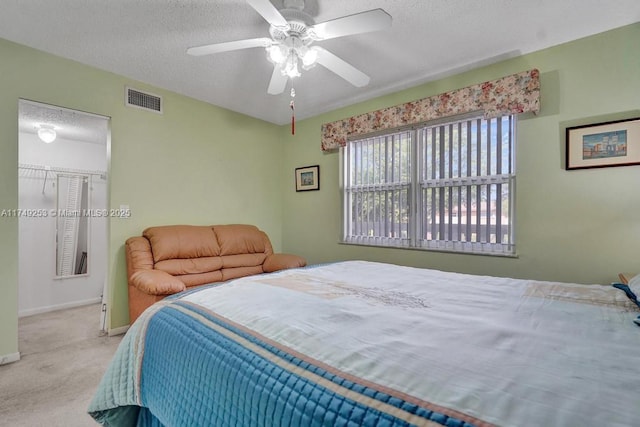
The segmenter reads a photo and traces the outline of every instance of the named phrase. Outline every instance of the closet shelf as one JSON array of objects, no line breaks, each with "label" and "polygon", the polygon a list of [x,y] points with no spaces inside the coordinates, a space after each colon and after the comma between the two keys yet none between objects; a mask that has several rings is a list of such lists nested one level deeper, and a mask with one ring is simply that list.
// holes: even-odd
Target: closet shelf
[{"label": "closet shelf", "polygon": [[99,176],[103,179],[106,179],[106,172],[98,170],[89,170],[69,168],[58,167],[42,165],[31,164],[23,163],[19,163],[18,168],[21,169],[33,170],[46,172],[63,173],[67,173],[83,175],[92,175]]}]

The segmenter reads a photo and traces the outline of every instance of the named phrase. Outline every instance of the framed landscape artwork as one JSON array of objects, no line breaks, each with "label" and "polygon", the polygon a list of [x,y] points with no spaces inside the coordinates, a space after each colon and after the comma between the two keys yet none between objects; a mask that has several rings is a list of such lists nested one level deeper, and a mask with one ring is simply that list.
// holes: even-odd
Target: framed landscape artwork
[{"label": "framed landscape artwork", "polygon": [[319,180],[319,165],[313,165],[315,166],[310,166],[298,168],[295,169],[295,175],[296,191],[305,191],[318,190],[320,189]]},{"label": "framed landscape artwork", "polygon": [[566,170],[606,167],[636,165],[640,164],[640,118],[622,120],[566,128]]}]

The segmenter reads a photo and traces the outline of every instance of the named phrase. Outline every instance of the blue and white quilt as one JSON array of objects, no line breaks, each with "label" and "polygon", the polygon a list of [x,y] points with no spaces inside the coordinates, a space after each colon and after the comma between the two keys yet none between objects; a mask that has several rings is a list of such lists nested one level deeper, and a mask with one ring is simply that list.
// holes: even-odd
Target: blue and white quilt
[{"label": "blue and white quilt", "polygon": [[566,284],[468,275],[360,261],[350,261],[237,279],[183,294],[150,307],[127,332],[88,409],[95,420],[106,426],[451,426],[632,426],[640,420],[640,328],[628,320],[638,315],[638,307],[612,286]]}]

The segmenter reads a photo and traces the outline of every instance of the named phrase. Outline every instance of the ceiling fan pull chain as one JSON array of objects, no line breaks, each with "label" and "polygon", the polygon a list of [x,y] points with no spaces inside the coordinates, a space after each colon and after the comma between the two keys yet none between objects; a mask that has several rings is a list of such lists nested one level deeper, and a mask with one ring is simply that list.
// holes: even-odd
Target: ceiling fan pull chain
[{"label": "ceiling fan pull chain", "polygon": [[295,93],[295,89],[292,87],[290,92],[291,96],[290,107],[292,112],[291,123],[291,131],[292,135],[295,135],[295,108],[294,101]]}]

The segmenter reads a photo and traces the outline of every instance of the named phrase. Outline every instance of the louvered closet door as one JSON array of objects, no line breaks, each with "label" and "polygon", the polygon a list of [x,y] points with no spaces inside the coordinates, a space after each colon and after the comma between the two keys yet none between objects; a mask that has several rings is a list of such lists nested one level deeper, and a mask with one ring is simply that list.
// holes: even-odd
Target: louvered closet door
[{"label": "louvered closet door", "polygon": [[67,186],[67,197],[65,201],[59,201],[59,203],[64,202],[64,210],[68,213],[77,213],[77,215],[72,214],[59,218],[58,224],[60,225],[59,236],[61,240],[58,246],[61,253],[58,259],[58,266],[57,270],[59,276],[69,276],[74,274],[74,268],[76,260],[77,238],[80,219],[82,182],[83,177],[75,175],[66,176]]}]

